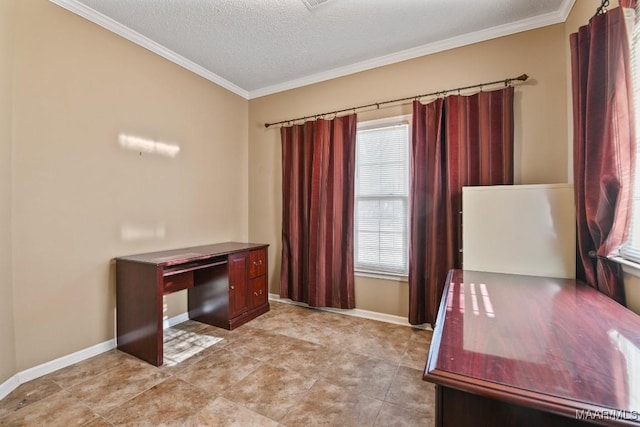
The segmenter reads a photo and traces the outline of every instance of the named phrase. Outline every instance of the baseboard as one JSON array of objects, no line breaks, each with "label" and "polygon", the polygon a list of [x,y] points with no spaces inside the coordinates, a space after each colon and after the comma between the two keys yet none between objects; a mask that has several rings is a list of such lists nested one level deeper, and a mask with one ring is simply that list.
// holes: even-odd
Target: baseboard
[{"label": "baseboard", "polygon": [[[1,384],[0,385],[0,401],[20,385],[58,370],[116,348],[116,340],[112,339],[73,353],[19,372]],[[179,315],[163,321],[163,328],[165,329],[188,320],[188,313],[183,313]]]},{"label": "baseboard", "polygon": [[0,400],[1,400],[14,390],[20,385],[19,377],[17,373],[11,377],[1,384],[0,385]]},{"label": "baseboard", "polygon": [[50,373],[95,356],[112,349],[116,347],[115,339],[112,339],[73,353],[25,370],[18,373],[20,384],[22,384]]},{"label": "baseboard", "polygon": [[[315,309],[345,315],[363,318],[410,327],[420,329],[431,330],[432,328],[429,324],[411,325],[406,318],[399,316],[383,313],[360,309],[339,309],[323,307],[312,307]],[[305,303],[297,302],[287,298],[280,298],[280,295],[269,293],[269,300],[278,302],[306,307],[310,307]]]},{"label": "baseboard", "polygon": [[185,312],[171,318],[163,320],[163,329],[167,329],[168,328],[184,322],[190,319],[189,318],[188,312]]}]

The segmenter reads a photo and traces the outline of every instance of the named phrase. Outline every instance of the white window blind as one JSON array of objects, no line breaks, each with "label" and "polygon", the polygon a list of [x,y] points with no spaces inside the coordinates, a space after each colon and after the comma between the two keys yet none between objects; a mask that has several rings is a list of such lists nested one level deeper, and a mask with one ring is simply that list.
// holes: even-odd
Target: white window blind
[{"label": "white window blind", "polygon": [[638,16],[640,5],[636,7],[635,20],[634,24],[634,18],[627,15],[627,25],[632,27],[631,36],[631,57],[632,81],[635,116],[636,142],[636,170],[634,186],[634,194],[632,210],[633,218],[627,243],[621,248],[620,255],[635,262],[640,262],[640,150],[638,150],[640,137],[640,25],[638,25]]},{"label": "white window blind", "polygon": [[393,123],[380,124],[373,126],[364,122],[357,132],[357,145],[355,215],[355,269],[361,271],[378,272],[405,275],[407,271],[408,237],[408,192],[409,146],[409,124],[396,119]]}]

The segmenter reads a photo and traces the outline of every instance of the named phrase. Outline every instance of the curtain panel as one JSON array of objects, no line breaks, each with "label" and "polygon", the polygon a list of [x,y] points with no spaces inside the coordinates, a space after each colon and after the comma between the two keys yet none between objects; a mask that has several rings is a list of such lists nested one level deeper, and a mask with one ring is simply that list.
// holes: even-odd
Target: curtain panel
[{"label": "curtain panel", "polygon": [[328,120],[321,119],[281,129],[282,151],[283,214],[282,233],[282,255],[280,296],[318,307],[355,308],[353,244],[355,170],[356,114]]},{"label": "curtain panel", "polygon": [[443,162],[444,154],[444,132],[443,119],[444,99],[439,98],[433,102],[425,105],[417,101],[413,102],[412,130],[410,160],[410,205],[409,284],[409,323],[416,324],[435,321],[435,304],[430,303],[439,299],[442,287],[436,286],[439,279],[443,280],[451,260],[447,254],[446,225],[445,211]]},{"label": "curtain panel", "polygon": [[452,268],[461,268],[461,215],[463,186],[513,184],[513,86],[501,90],[485,91],[469,96],[449,96],[424,105],[416,100],[413,105],[413,122],[411,164],[411,178],[409,285],[409,320],[410,324],[435,323],[439,303],[445,283],[447,271]]},{"label": "curtain panel", "polygon": [[[623,304],[625,300],[620,266],[607,260],[608,256],[614,255],[626,240],[631,218],[635,161],[635,136],[631,78],[629,42],[623,9],[616,8],[603,14],[593,17],[589,24],[570,36],[572,75],[574,130],[574,175],[577,228],[577,278]],[[621,5],[633,7],[635,2],[621,1]]]}]

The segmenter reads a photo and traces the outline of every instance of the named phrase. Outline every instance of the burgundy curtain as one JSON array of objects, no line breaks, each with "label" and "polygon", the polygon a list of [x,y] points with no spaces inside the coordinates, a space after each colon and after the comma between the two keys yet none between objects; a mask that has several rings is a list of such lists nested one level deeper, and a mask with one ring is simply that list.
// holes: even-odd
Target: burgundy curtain
[{"label": "burgundy curtain", "polygon": [[445,208],[443,195],[444,187],[443,182],[444,178],[442,169],[444,164],[443,117],[444,100],[440,98],[426,106],[418,101],[413,102],[413,112],[410,163],[410,228],[409,259],[409,323],[414,324],[434,322],[436,314],[434,302],[439,300],[438,290],[442,291],[442,287],[435,286],[441,277],[443,283],[450,261],[446,255],[447,243],[443,236],[446,232]]},{"label": "burgundy curtain", "polygon": [[280,296],[319,307],[355,308],[353,250],[354,192],[355,168],[356,114],[330,120],[318,120],[281,128],[282,150],[283,212],[282,237],[282,255]]},{"label": "burgundy curtain", "polygon": [[414,102],[411,162],[411,234],[409,268],[409,320],[410,324],[430,323],[434,325],[447,271],[452,268],[460,268],[462,186],[513,184],[513,86],[501,90],[482,92],[469,96],[450,96],[427,105]]},{"label": "burgundy curtain", "polygon": [[[574,131],[574,185],[577,221],[577,277],[619,302],[624,303],[624,289],[619,265],[605,259],[611,255],[625,242],[631,218],[630,214],[633,192],[633,179],[635,160],[635,138],[628,37],[622,8],[616,8],[594,18],[570,37],[572,68]],[[633,7],[632,2],[622,0],[620,5]]]}]

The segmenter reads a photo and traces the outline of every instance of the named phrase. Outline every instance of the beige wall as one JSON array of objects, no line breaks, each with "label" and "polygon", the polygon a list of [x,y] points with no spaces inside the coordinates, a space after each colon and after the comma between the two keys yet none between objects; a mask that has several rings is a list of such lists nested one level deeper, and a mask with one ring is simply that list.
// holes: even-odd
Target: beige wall
[{"label": "beige wall", "polygon": [[624,274],[625,289],[626,299],[626,304],[629,309],[639,314],[640,314],[640,277],[634,275],[628,274]]},{"label": "beige wall", "polygon": [[[567,181],[567,132],[565,28],[560,24],[439,53],[256,99],[249,101],[249,231],[251,240],[270,243],[270,292],[278,293],[280,255],[281,219],[281,155],[278,128],[264,129],[264,123],[307,115],[379,101],[505,78],[527,73],[532,79],[516,89],[515,108],[516,126],[515,133],[516,151],[515,152],[516,183],[558,183]],[[408,310],[408,292],[407,283],[356,277],[356,304],[358,308],[405,316]],[[359,114],[359,120],[410,113],[410,105]]]},{"label": "beige wall", "polygon": [[[111,261],[114,256],[193,245],[248,238],[248,101],[136,45],[45,0],[18,1],[15,50],[13,254],[17,370],[22,370],[114,338],[114,271]],[[123,149],[117,144],[120,132],[180,145],[180,153],[173,158]],[[168,315],[186,311],[184,293],[170,299]]]},{"label": "beige wall", "polygon": [[13,56],[12,52],[13,18],[14,0],[0,1],[0,273],[0,337],[0,384],[13,375],[16,371],[13,306],[11,247],[11,196],[12,170],[11,165],[12,143],[12,72]]}]

